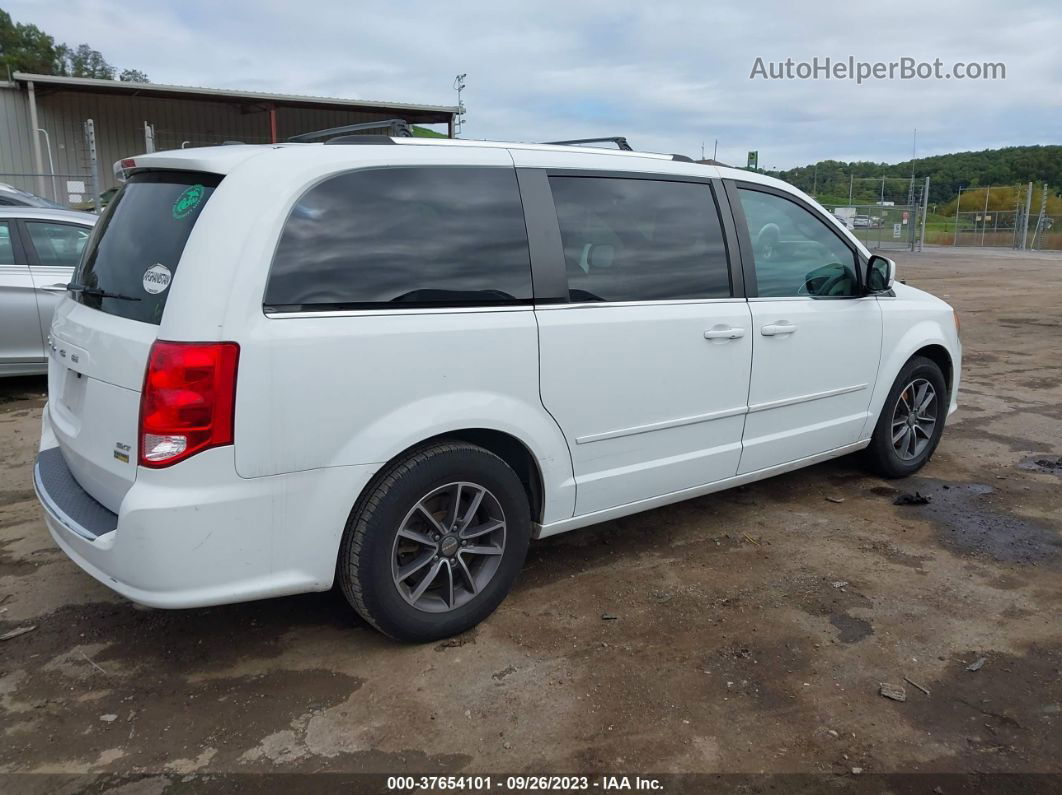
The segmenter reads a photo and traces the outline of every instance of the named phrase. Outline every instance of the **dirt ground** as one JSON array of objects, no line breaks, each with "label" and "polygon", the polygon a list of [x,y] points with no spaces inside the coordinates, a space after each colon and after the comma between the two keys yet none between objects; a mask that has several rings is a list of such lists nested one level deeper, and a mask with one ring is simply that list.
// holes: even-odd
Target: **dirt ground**
[{"label": "dirt ground", "polygon": [[[290,772],[465,773],[804,773],[842,780],[885,773],[1062,773],[1062,467],[1050,468],[1062,454],[1062,256],[936,249],[927,254],[898,256],[901,277],[952,302],[961,312],[965,360],[960,402],[934,458],[918,478],[890,483],[868,475],[850,458],[533,544],[522,578],[498,612],[478,629],[450,642],[417,647],[394,644],[361,624],[336,592],[172,613],[135,607],[84,574],[52,545],[30,483],[45,387],[43,378],[0,381],[0,634],[28,625],[35,630],[0,643],[0,773],[143,774],[157,792],[193,773]],[[894,506],[897,493],[917,491],[933,500],[926,506]],[[906,687],[905,703],[879,696],[882,682]],[[99,779],[71,778],[67,788]]]}]

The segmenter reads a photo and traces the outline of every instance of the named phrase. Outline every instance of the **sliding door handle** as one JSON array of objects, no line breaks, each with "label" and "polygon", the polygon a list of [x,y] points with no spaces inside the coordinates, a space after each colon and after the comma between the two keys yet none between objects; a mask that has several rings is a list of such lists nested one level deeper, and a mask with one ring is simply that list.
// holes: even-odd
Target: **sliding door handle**
[{"label": "sliding door handle", "polygon": [[781,321],[777,323],[764,325],[761,329],[762,335],[766,336],[785,335],[794,333],[798,328],[787,321]]},{"label": "sliding door handle", "polygon": [[745,328],[727,327],[725,328],[713,328],[704,332],[704,338],[709,340],[722,339],[726,340],[742,338],[745,334]]}]

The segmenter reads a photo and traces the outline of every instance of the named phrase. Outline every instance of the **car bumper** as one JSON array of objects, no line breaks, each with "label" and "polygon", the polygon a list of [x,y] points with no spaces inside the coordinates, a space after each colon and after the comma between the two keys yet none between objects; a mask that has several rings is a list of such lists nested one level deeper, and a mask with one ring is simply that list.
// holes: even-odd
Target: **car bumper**
[{"label": "car bumper", "polygon": [[332,585],[340,539],[353,502],[375,470],[373,466],[335,467],[261,478],[242,478],[235,473],[233,447],[213,448],[163,471],[142,469],[123,500],[110,530],[98,504],[74,482],[72,496],[56,461],[58,449],[46,421],[33,482],[51,535],[59,547],[88,574],[132,601],[158,608],[200,607],[327,589]]}]

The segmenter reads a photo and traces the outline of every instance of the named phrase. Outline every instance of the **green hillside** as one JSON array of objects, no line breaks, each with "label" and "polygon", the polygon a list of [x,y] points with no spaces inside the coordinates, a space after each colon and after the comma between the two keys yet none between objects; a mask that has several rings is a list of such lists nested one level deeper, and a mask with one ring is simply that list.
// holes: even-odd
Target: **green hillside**
[{"label": "green hillside", "polygon": [[1041,146],[1037,145],[955,153],[915,159],[895,164],[825,160],[818,163],[782,171],[768,172],[810,193],[814,190],[819,196],[848,197],[851,176],[856,177],[853,200],[873,200],[876,194],[873,184],[868,181],[860,182],[860,178],[885,177],[909,178],[913,171],[918,178],[930,177],[930,202],[943,204],[955,198],[961,186],[964,190],[963,210],[967,209],[966,189],[988,186],[1016,186],[1031,181],[1036,183],[1037,197],[1040,183],[1047,182],[1052,193],[1062,194],[1062,145]]}]

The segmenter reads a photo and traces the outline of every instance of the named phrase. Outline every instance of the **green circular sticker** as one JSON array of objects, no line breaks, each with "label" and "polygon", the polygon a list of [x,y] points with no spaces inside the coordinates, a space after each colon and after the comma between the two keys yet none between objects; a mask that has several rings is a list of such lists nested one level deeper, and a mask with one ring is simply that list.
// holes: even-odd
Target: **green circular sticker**
[{"label": "green circular sticker", "polygon": [[189,215],[202,201],[205,191],[204,186],[198,184],[189,187],[181,193],[173,205],[172,214],[175,219],[182,219]]}]

